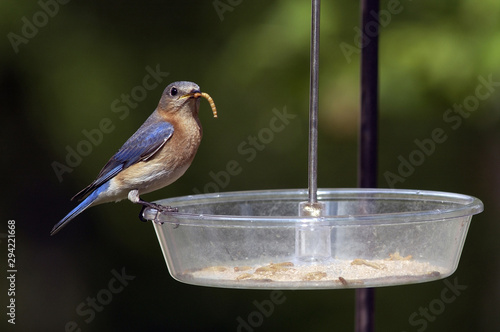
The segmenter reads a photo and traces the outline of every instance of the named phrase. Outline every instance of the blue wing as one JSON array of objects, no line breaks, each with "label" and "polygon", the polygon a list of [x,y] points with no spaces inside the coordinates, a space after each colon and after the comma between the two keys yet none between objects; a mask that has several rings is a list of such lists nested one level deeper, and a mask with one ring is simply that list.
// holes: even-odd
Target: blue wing
[{"label": "blue wing", "polygon": [[158,150],[162,148],[174,132],[174,128],[172,124],[167,122],[159,122],[151,123],[149,118],[130,139],[126,141],[124,145],[119,150],[107,163],[100,172],[95,181],[81,191],[72,198],[80,200],[100,186],[114,177],[123,170],[141,161],[149,160]]}]

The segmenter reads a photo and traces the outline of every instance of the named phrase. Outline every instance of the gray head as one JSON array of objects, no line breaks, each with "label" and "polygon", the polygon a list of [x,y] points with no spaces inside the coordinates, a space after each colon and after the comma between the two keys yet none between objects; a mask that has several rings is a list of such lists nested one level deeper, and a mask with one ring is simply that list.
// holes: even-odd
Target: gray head
[{"label": "gray head", "polygon": [[158,111],[161,113],[166,112],[166,113],[182,111],[190,111],[196,114],[198,112],[199,104],[199,96],[194,94],[200,94],[200,89],[198,85],[192,82],[186,81],[180,81],[178,82],[174,82],[170,84],[165,88],[158,106]]}]

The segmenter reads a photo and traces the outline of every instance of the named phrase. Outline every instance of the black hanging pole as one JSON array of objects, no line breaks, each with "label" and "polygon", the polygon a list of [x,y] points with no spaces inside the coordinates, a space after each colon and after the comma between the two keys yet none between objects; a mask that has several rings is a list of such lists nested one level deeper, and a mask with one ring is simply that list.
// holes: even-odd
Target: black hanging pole
[{"label": "black hanging pole", "polygon": [[[361,48],[361,110],[359,140],[358,179],[358,187],[363,188],[373,188],[377,187],[377,172],[378,114],[378,49],[379,27],[378,19],[379,7],[379,0],[361,0],[361,29],[363,33]],[[355,328],[355,332],[374,332],[375,292],[373,288],[356,289]]]},{"label": "black hanging pole", "polygon": [[378,16],[379,4],[379,0],[361,0],[362,10],[362,30],[365,36],[362,40],[361,61],[361,113],[359,137],[358,181],[358,187],[363,188],[373,188],[377,187],[377,162],[378,110],[378,48],[379,26],[378,21],[374,18]]}]

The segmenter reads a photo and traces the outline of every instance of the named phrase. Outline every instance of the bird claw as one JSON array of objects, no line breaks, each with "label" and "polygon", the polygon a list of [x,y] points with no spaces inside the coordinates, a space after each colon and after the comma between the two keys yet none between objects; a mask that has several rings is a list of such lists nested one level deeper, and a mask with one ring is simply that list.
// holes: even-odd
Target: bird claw
[{"label": "bird claw", "polygon": [[157,212],[157,214],[153,221],[157,224],[161,224],[165,223],[157,220],[158,213],[164,213],[162,212],[170,213],[174,213],[178,212],[178,208],[173,207],[169,206],[165,206],[155,203],[144,202],[143,207],[142,208],[139,215],[139,219],[144,222],[146,222],[150,220],[144,218],[144,210],[147,208],[155,209]]},{"label": "bird claw", "polygon": [[173,207],[169,206],[165,206],[155,203],[150,203],[151,205],[150,207],[157,210],[157,211],[162,212],[170,213],[174,213],[178,212],[178,208]]}]

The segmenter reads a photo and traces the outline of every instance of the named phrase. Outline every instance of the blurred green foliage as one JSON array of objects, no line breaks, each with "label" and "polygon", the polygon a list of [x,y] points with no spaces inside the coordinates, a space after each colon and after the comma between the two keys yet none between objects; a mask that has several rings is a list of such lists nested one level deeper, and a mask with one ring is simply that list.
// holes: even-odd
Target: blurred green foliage
[{"label": "blurred green foliage", "polygon": [[[223,170],[229,160],[237,160],[244,170],[220,191],[307,187],[307,135],[308,118],[310,5],[309,1],[219,1],[238,5],[218,14],[213,1],[118,1],[94,2],[70,1],[63,5],[53,0],[29,1],[0,1],[0,85],[0,107],[4,117],[1,144],[3,181],[2,220],[16,219],[18,232],[18,322],[19,330],[62,331],[68,321],[75,321],[84,331],[119,330],[217,331],[236,330],[238,317],[246,318],[254,309],[253,302],[269,298],[268,292],[200,288],[176,283],[168,274],[151,226],[137,221],[138,207],[126,202],[101,206],[88,210],[53,239],[48,236],[50,228],[74,205],[68,199],[94,179],[107,160],[153,111],[166,84],[178,80],[193,80],[214,98],[220,118],[212,119],[208,104],[202,100],[201,115],[205,136],[195,161],[184,177],[169,187],[144,197],[149,200],[192,194],[212,180],[208,173]],[[498,227],[500,175],[500,92],[498,87],[452,130],[443,117],[446,111],[475,93],[479,76],[500,82],[500,2],[494,0],[416,1],[401,1],[398,14],[386,16],[380,39],[380,187],[387,187],[386,172],[398,173],[399,157],[407,158],[417,147],[413,140],[429,138],[433,129],[442,128],[448,137],[412,173],[394,187],[455,191],[480,197],[487,210],[473,221],[458,271],[453,275],[469,288],[426,328],[430,331],[492,331],[500,324]],[[356,183],[357,144],[359,104],[359,54],[345,55],[340,44],[356,45],[359,23],[359,4],[351,1],[323,1],[321,17],[319,187],[354,187]],[[346,291],[285,291],[286,300],[257,330],[262,331],[339,331],[353,330],[354,292]],[[409,316],[439,296],[442,282],[377,290],[377,331],[412,331],[417,329],[409,324]],[[120,271],[123,266],[135,279],[88,323],[74,310],[108,284],[113,269]],[[53,162],[66,163],[67,147],[75,149],[86,138],[83,131],[96,129],[103,118],[109,118],[114,128],[59,181],[53,169]],[[249,161],[237,148],[268,125],[274,110],[285,110],[297,116]],[[157,88],[150,90],[122,120],[112,104],[142,85],[148,67],[170,73]],[[30,32],[25,26],[27,21],[40,25]],[[381,9],[386,10],[391,2],[381,1]],[[5,315],[0,324],[7,325]]]}]

